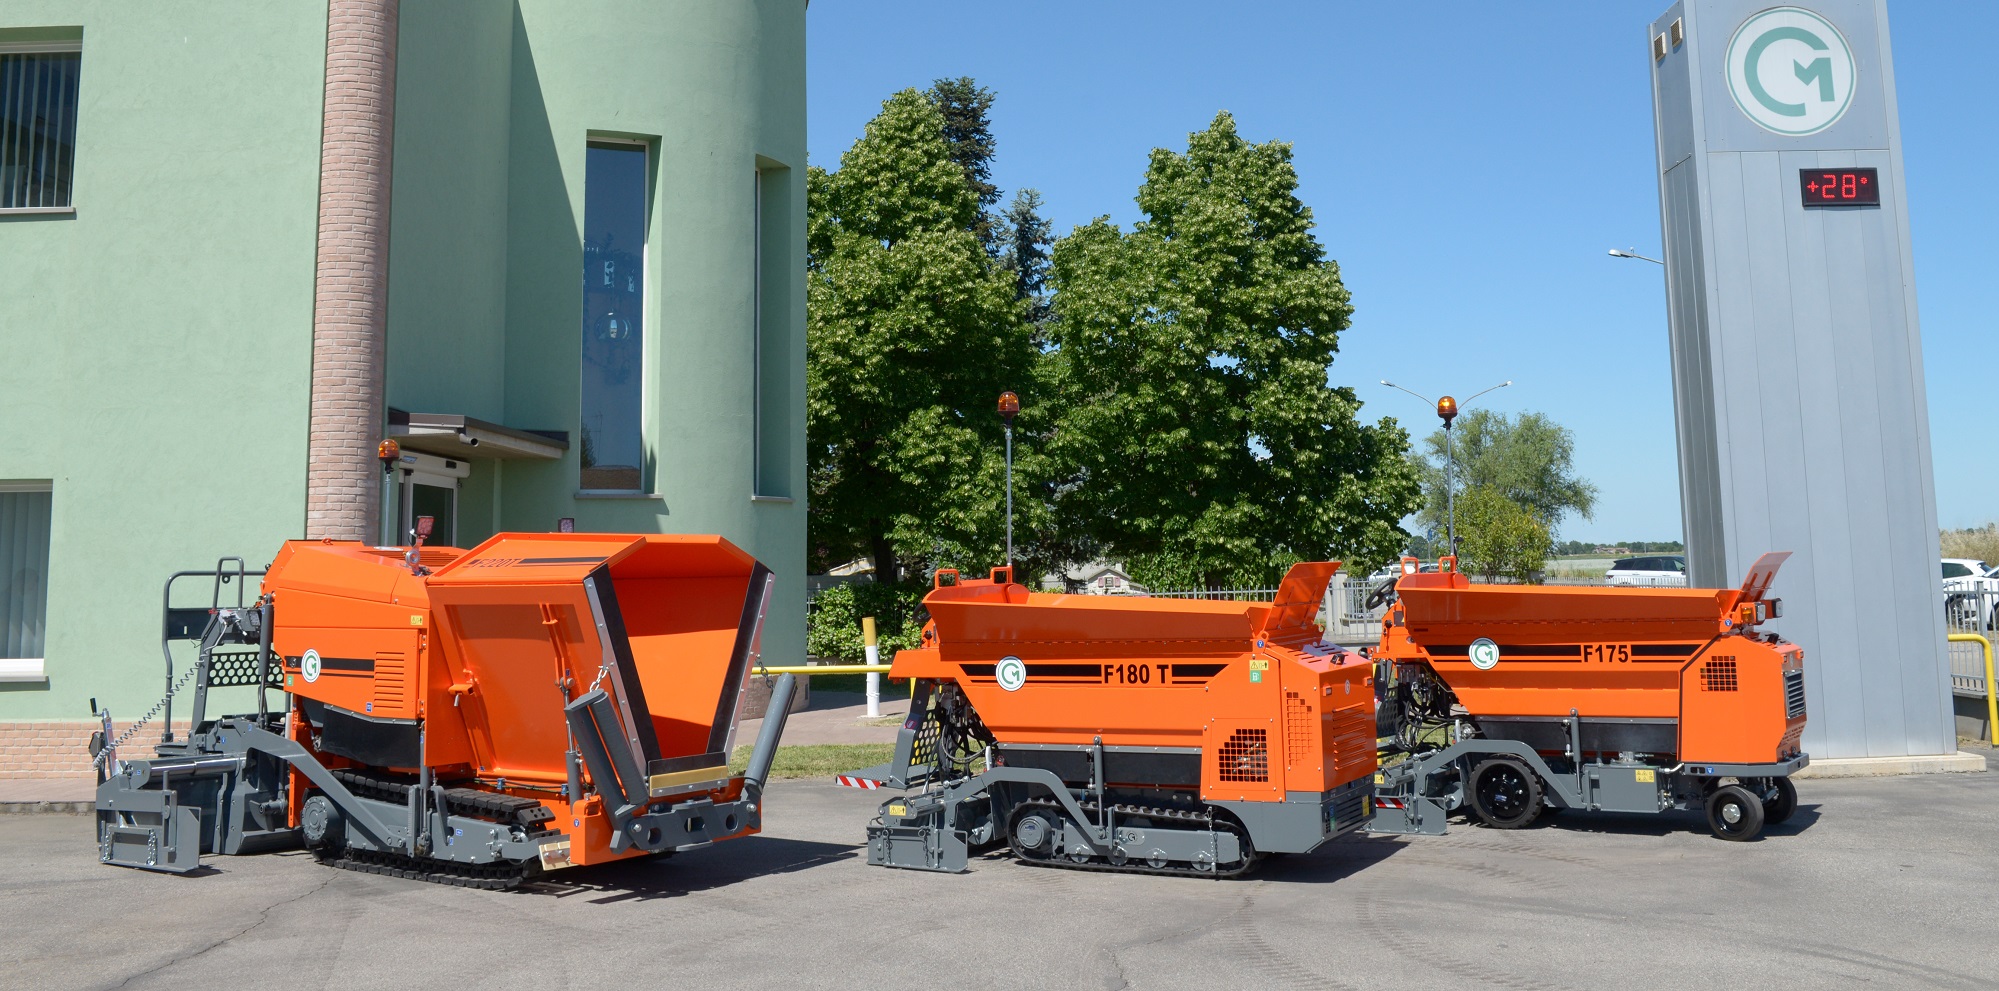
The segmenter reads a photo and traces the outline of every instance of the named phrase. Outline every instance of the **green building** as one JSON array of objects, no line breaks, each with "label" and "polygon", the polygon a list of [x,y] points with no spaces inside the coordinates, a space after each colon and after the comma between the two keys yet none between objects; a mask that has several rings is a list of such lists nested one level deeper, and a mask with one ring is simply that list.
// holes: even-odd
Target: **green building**
[{"label": "green building", "polygon": [[[719,533],[749,549],[781,577],[764,642],[766,657],[803,657],[805,0],[346,0],[143,5],[114,0],[12,0],[0,9],[0,518],[0,774],[80,773],[91,697],[122,720],[138,717],[161,696],[160,595],[166,576],[235,555],[259,569],[287,538],[379,539],[433,516],[436,542],[469,546],[502,529]],[[402,446],[388,486],[373,451],[384,436]]]}]

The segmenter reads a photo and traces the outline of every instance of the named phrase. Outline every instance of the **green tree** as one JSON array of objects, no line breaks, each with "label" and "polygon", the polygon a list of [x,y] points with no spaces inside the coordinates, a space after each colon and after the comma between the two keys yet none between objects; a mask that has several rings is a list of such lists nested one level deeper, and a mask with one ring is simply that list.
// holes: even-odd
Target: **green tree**
[{"label": "green tree", "polygon": [[[1478,408],[1456,418],[1451,444],[1455,452],[1455,489],[1461,494],[1478,487],[1492,488],[1531,513],[1551,532],[1564,515],[1571,512],[1590,519],[1598,489],[1575,473],[1573,465],[1574,434],[1539,412],[1526,412],[1515,417]],[[1426,438],[1427,455],[1422,462],[1424,509],[1419,519],[1442,535],[1446,528],[1446,437],[1441,428]],[[1461,497],[1459,534],[1464,533]]]},{"label": "green tree", "polygon": [[1058,496],[1065,529],[1086,535],[1128,560],[1159,555],[1186,563],[1204,585],[1219,585],[1243,569],[1268,569],[1288,555],[1312,558],[1339,554],[1368,567],[1392,557],[1408,538],[1397,522],[1418,506],[1419,487],[1405,432],[1390,419],[1363,426],[1353,390],[1328,386],[1328,371],[1352,309],[1338,270],[1312,234],[1312,213],[1298,198],[1289,145],[1246,143],[1226,112],[1191,137],[1185,153],[1154,150],[1137,201],[1146,217],[1126,233],[1102,217],[1056,242],[1049,280],[1054,290],[1050,369],[1064,405],[1047,449],[1068,472]]},{"label": "green tree", "polygon": [[[892,95],[834,172],[808,170],[808,452],[811,486],[809,551],[818,567],[864,555],[873,559],[879,580],[895,583],[907,557],[974,568],[1000,561],[1004,530],[1001,425],[993,404],[1004,388],[1032,396],[1039,358],[1011,278],[982,247],[973,231],[980,200],[945,136],[945,118],[936,104],[912,89]],[[1031,480],[1043,462],[1031,448],[1043,412],[1031,408],[1021,419],[1027,447],[1017,474]],[[1022,528],[1031,533],[1046,518],[1040,499],[1021,499]]]},{"label": "green tree", "polygon": [[1001,228],[991,210],[999,198],[999,189],[991,180],[991,162],[996,152],[996,142],[991,131],[989,113],[996,96],[991,90],[980,86],[970,76],[953,79],[936,79],[925,95],[938,109],[943,118],[943,135],[949,146],[951,159],[964,170],[966,181],[976,196],[977,212],[970,226],[990,255],[996,256],[1003,250]]},{"label": "green tree", "polygon": [[1544,567],[1550,542],[1547,528],[1535,515],[1496,488],[1481,485],[1464,492],[1457,500],[1461,569],[1491,579],[1502,575],[1525,583]]},{"label": "green tree", "polygon": [[1030,188],[1018,191],[1000,219],[1000,228],[1004,241],[1000,256],[1001,264],[1014,275],[1017,296],[1028,304],[1030,321],[1038,326],[1045,323],[1050,310],[1046,284],[1052,241],[1052,224],[1040,215],[1042,200],[1037,190]]},{"label": "green tree", "polygon": [[861,619],[867,616],[876,617],[879,653],[884,660],[892,659],[896,651],[919,646],[924,616],[921,600],[925,590],[910,583],[857,582],[837,584],[820,592],[811,603],[808,622],[807,653],[813,657],[837,659],[846,663],[861,663],[866,659]]}]

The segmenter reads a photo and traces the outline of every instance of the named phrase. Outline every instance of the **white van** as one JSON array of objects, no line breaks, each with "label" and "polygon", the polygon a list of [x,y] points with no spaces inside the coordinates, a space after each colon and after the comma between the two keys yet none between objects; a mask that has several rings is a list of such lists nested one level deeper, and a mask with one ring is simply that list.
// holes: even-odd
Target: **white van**
[{"label": "white van", "polygon": [[1605,575],[1606,585],[1623,586],[1685,587],[1687,583],[1686,563],[1683,555],[1657,555],[1616,559]]}]

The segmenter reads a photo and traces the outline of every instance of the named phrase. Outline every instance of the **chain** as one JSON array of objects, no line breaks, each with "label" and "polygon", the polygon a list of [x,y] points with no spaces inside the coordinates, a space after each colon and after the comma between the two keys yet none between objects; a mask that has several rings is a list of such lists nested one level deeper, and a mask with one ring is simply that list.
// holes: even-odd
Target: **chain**
[{"label": "chain", "polygon": [[151,721],[158,716],[173,697],[184,688],[195,673],[202,667],[198,661],[191,665],[181,677],[155,705],[141,718],[133,724],[113,742],[104,747],[93,759],[93,768],[102,768],[108,756],[124,745]]}]

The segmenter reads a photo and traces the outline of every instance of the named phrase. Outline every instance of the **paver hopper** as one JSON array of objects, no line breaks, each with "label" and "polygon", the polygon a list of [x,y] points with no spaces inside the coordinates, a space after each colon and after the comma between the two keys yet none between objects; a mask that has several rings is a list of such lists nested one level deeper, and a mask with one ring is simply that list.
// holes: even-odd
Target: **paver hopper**
[{"label": "paver hopper", "polygon": [[942,572],[925,603],[932,617],[920,648],[897,653],[891,675],[915,679],[913,702],[890,764],[851,775],[921,792],[889,800],[868,832],[871,864],[960,872],[972,847],[1004,843],[1022,860],[1046,865],[1213,877],[1242,873],[1264,853],[1305,851],[1366,821],[1375,754],[1371,664],[1324,641],[1313,619],[1336,562],[1295,566],[1273,602],[1236,602],[1031,593],[1000,568],[987,580],[950,581],[956,573]]},{"label": "paver hopper", "polygon": [[1759,558],[1739,589],[1611,588],[1471,584],[1448,557],[1437,573],[1419,573],[1414,559],[1405,559],[1401,575],[1380,591],[1393,595],[1373,657],[1383,665],[1384,716],[1398,751],[1383,772],[1375,831],[1442,833],[1447,812],[1466,807],[1489,825],[1513,829],[1554,809],[1651,812],[1701,807],[1717,837],[1746,840],[1795,811],[1797,794],[1788,777],[1810,761],[1799,743],[1806,723],[1803,649],[1758,627],[1781,614],[1781,602],[1766,595],[1787,552]]},{"label": "paver hopper", "polygon": [[[192,739],[158,747],[158,756],[114,765],[98,796],[100,852],[105,862],[177,871],[192,869],[201,853],[243,853],[302,840],[319,859],[342,867],[478,886],[505,887],[545,870],[683,850],[754,833],[761,827],[761,793],[792,689],[782,678],[747,773],[731,774],[727,766],[743,679],[756,660],[772,573],[727,540],[709,535],[499,534],[471,550],[373,547],[355,543],[289,541],[269,568],[254,608],[216,610],[203,638],[194,675],[201,687],[230,683],[260,685],[260,712],[207,721],[198,695]],[[261,695],[272,686],[288,693],[277,713],[264,710]]]}]

